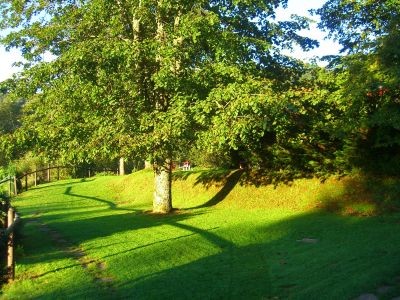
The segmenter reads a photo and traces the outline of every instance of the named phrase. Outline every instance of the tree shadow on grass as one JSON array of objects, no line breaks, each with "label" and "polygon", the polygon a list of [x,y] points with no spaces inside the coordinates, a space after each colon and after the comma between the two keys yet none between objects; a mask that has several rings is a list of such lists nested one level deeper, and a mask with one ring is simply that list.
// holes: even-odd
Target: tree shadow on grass
[{"label": "tree shadow on grass", "polygon": [[[84,212],[74,212],[73,209],[81,209],[85,207],[69,208],[73,211],[62,214],[48,215],[41,217],[51,226],[66,233],[74,233],[69,236],[74,238],[74,242],[79,244],[87,240],[110,235],[126,231],[136,230],[144,228],[163,225],[165,224],[179,226],[183,228],[185,225],[179,225],[178,222],[183,221],[191,217],[201,215],[202,212],[197,213],[184,211],[174,211],[170,214],[166,215],[152,214],[141,210],[120,208],[114,202],[96,197],[72,193],[72,187],[67,187],[63,194],[81,199],[92,200],[107,208],[100,208],[99,210]],[[61,221],[69,218],[69,216],[74,217],[81,215],[83,219],[71,221]],[[94,217],[90,217],[91,214],[102,213],[110,212],[106,216]],[[45,207],[49,213],[55,209],[51,207]],[[126,213],[111,214],[111,211],[120,211]],[[198,234],[202,234],[196,230],[196,228],[193,228],[193,233]],[[211,237],[205,232],[205,236]]]},{"label": "tree shadow on grass", "polygon": [[213,169],[211,170],[189,171],[179,171],[173,173],[173,180],[187,180],[191,176],[197,176],[196,178],[195,185],[201,184],[207,188],[213,185],[218,185],[216,186],[224,185],[227,181],[232,172],[236,172],[234,170],[224,169]]},{"label": "tree shadow on grass", "polygon": [[[172,236],[164,236],[163,229],[154,230],[160,237],[149,243],[144,239],[130,241],[123,237],[118,242],[126,246],[117,251],[113,246],[100,258],[110,262],[113,271],[118,270],[114,284],[116,299],[126,299],[132,297],[139,299],[274,299],[320,299],[322,294],[324,299],[348,299],[356,297],[362,293],[373,292],[381,285],[390,284],[400,288],[391,280],[396,276],[400,276],[400,215],[386,217],[346,217],[318,212],[301,215],[267,224],[260,223],[257,227],[248,227],[245,223],[223,228],[201,228],[187,223],[189,219],[205,214],[183,213],[179,212],[165,216],[137,212],[62,222],[53,224],[63,232],[71,232],[70,239],[77,244],[127,231],[135,230],[140,234],[145,234],[143,230],[168,225],[184,231],[175,231]],[[315,243],[309,243],[306,239],[315,239]],[[242,243],[234,242],[239,236]],[[179,260],[182,255],[188,260]],[[81,286],[84,294],[85,286]]]},{"label": "tree shadow on grass", "polygon": [[[118,205],[112,201],[104,199],[98,197],[88,196],[80,194],[76,194],[72,192],[73,187],[67,186],[63,194],[70,197],[75,198],[74,203],[80,202],[84,202],[82,205],[73,207],[66,207],[66,204],[71,200],[57,201],[52,201],[48,202],[45,206],[36,205],[27,207],[25,206],[22,210],[26,213],[30,213],[37,216],[41,216],[42,214],[46,214],[43,217],[47,222],[72,215],[76,216],[79,215],[85,215],[92,214],[96,212],[98,213],[102,211],[117,211],[138,212],[138,210],[118,207]],[[84,201],[89,200],[93,201],[91,205],[88,205]],[[71,212],[60,214],[58,212],[63,211],[74,211],[76,212]],[[88,209],[88,212],[81,211],[84,209]],[[53,215],[54,212],[58,213]],[[93,208],[98,208],[97,210]],[[76,210],[80,211],[78,212]]]},{"label": "tree shadow on grass", "polygon": [[[181,235],[173,238],[169,238],[163,239],[150,243],[137,246],[133,248],[128,249],[101,257],[102,260],[112,257],[117,256],[123,255],[146,248],[152,247],[158,244],[162,244],[175,241],[180,240],[199,234],[207,239],[223,248],[231,244],[227,242],[208,232],[217,228],[213,228],[206,230],[201,230],[197,228],[190,226],[173,222],[168,222],[168,224],[181,228],[185,229],[191,232],[191,233],[185,235]],[[47,252],[42,250],[34,256],[29,260],[29,264],[47,261],[48,262],[66,258],[71,258],[71,254],[69,254],[64,251],[53,249]],[[43,273],[33,275],[29,278],[33,279],[41,277],[60,271],[82,266],[82,262],[76,262],[68,265],[50,270]],[[111,247],[120,244],[127,244],[127,241],[118,243],[114,243],[106,246],[107,247]],[[100,247],[92,247],[84,250],[88,251],[98,249],[106,247],[101,245]],[[95,260],[87,262],[90,263],[95,262]]]},{"label": "tree shadow on grass", "polygon": [[75,194],[71,192],[72,188],[71,186],[67,187],[64,193],[64,195],[75,197],[82,199],[86,199],[95,201],[106,205],[109,209],[114,210],[120,210],[133,211],[130,209],[125,209],[117,207],[117,206],[114,202],[96,197],[83,195],[79,194]]},{"label": "tree shadow on grass", "polygon": [[[226,174],[222,177],[220,177],[219,178],[220,174],[218,175],[219,180],[220,180],[224,183],[222,187],[219,192],[216,193],[210,200],[203,204],[195,207],[189,208],[187,209],[195,209],[215,206],[216,205],[225,199],[234,188],[240,180],[241,177],[243,173],[242,170],[237,170],[227,175]],[[206,174],[202,173],[197,179],[196,184],[203,182],[207,180],[208,185],[211,182],[204,178],[211,178]]]},{"label": "tree shadow on grass", "polygon": [[[343,218],[338,216],[313,213],[285,220],[272,225],[254,229],[265,233],[263,239],[257,240],[245,247],[232,244],[218,252],[188,263],[163,270],[154,269],[133,279],[126,280],[117,287],[120,297],[130,297],[134,295],[139,299],[271,299],[351,299],[368,292],[375,293],[381,285],[392,284],[400,293],[400,282],[396,285],[394,278],[400,275],[400,236],[395,232],[400,229],[400,224],[392,220],[384,224],[373,218]],[[239,228],[233,228],[217,234],[225,240],[240,232]],[[170,252],[163,252],[163,256],[166,260],[174,256],[174,245],[170,246]],[[176,241],[175,247],[180,247],[177,243],[185,243],[185,240]],[[307,238],[313,238],[317,242],[309,243]],[[389,235],[383,240],[382,235],[389,231]],[[134,267],[127,263],[126,268]],[[136,266],[139,260],[135,260]]]},{"label": "tree shadow on grass", "polygon": [[201,185],[208,189],[213,186],[216,187],[220,187],[220,190],[210,199],[203,204],[192,207],[186,208],[187,210],[211,207],[216,205],[226,199],[226,198],[237,185],[244,186],[252,185],[258,187],[265,185],[272,184],[276,185],[284,183],[282,184],[290,185],[294,179],[293,177],[287,178],[280,177],[280,181],[274,181],[274,177],[270,177],[271,173],[266,173],[261,170],[245,170],[241,169],[237,170],[216,169],[212,170],[187,172],[177,172],[174,177],[175,180],[187,180],[191,175],[196,176],[193,186]]},{"label": "tree shadow on grass", "polygon": [[290,185],[295,179],[304,178],[312,178],[313,174],[282,170],[278,171],[263,169],[241,169],[237,170],[223,169],[212,169],[208,170],[179,171],[173,173],[173,180],[185,180],[192,176],[197,176],[196,183],[194,184],[201,184],[207,188],[213,185],[221,185],[225,184],[227,179],[232,172],[241,171],[242,175],[239,182],[242,185],[252,185],[258,187],[268,185],[272,185],[276,186],[280,184],[286,184]]},{"label": "tree shadow on grass", "polygon": [[[46,221],[51,229],[55,229],[74,244],[78,245],[86,241],[98,238],[107,237],[116,234],[134,230],[137,230],[165,225],[175,224],[195,216],[200,216],[202,212],[198,213],[180,212],[167,215],[155,215],[139,210],[129,210],[129,212],[114,214],[108,214],[100,216],[90,217],[92,216],[85,217],[84,213],[77,214],[73,212],[60,215],[52,215],[46,216]],[[64,221],[70,217],[68,216],[74,217],[81,214],[81,219],[69,221]],[[108,211],[103,209],[100,213],[105,213]],[[99,211],[94,212],[98,213]]]},{"label": "tree shadow on grass", "polygon": [[[319,195],[320,201],[315,207],[318,210],[347,215],[353,215],[370,216],[387,213],[400,212],[400,177],[376,176],[361,174],[350,176],[333,178],[327,179],[330,183],[322,189],[323,194]],[[231,171],[222,169],[218,170],[198,171],[191,173],[196,175],[194,186],[200,184],[208,188],[212,186],[221,186],[221,188],[211,199],[200,205],[194,207],[186,208],[188,210],[215,206],[224,200],[237,185],[256,185],[273,184],[269,177],[263,178],[263,171],[257,177],[252,170],[239,170]],[[185,177],[175,177],[176,180],[182,178],[188,178],[187,172],[179,172],[184,174]],[[284,184],[290,185],[292,181],[288,180]],[[324,187],[322,183],[320,187]]]},{"label": "tree shadow on grass", "polygon": [[259,187],[269,185],[273,185],[276,187],[281,184],[290,185],[292,184],[294,180],[299,179],[303,179],[307,178],[309,179],[314,177],[314,175],[309,173],[303,173],[299,171],[298,172],[282,170],[276,171],[272,170],[260,169],[246,169],[241,179],[240,184],[245,186],[247,185]]},{"label": "tree shadow on grass", "polygon": [[[211,213],[207,211],[194,211],[176,212],[167,216],[148,214],[138,210],[75,220],[57,222],[58,216],[51,216],[55,228],[66,235],[72,243],[78,245],[92,240],[97,242],[92,249],[105,254],[100,258],[116,265],[113,270],[118,270],[115,286],[117,299],[135,298],[140,299],[284,299],[322,299],[345,299],[355,298],[363,293],[374,292],[382,285],[393,285],[400,295],[400,282],[396,283],[394,278],[400,274],[400,215],[372,217],[350,216],[321,213],[320,210],[326,211],[326,207],[319,207],[313,212],[254,227],[245,223],[238,225],[221,228],[191,225],[190,219]],[[377,195],[386,190],[393,199],[398,190],[399,181],[382,181],[380,187],[371,187],[371,181],[361,180],[361,188],[369,187]],[[124,234],[117,238],[113,235],[134,230],[147,235],[159,234],[151,242],[144,239],[127,240]],[[361,191],[354,183],[350,182],[343,185],[344,192],[356,195]],[[241,173],[233,173],[239,178],[224,177],[226,181],[232,180],[233,186],[222,193],[222,200],[239,181]],[[86,197],[105,205],[109,211],[119,211],[107,201],[93,197]],[[115,242],[102,245],[98,244],[96,239],[112,237]],[[160,226],[169,226],[180,230],[171,234]],[[337,200],[342,196],[328,193]],[[118,249],[113,247],[118,244],[126,246]],[[235,242],[239,236],[243,243]],[[146,230],[158,227],[154,232]],[[109,248],[103,253],[101,248]],[[187,260],[179,260],[182,255]],[[82,285],[82,294],[86,287]],[[47,261],[45,254],[42,261]],[[71,194],[71,189],[65,192]]]},{"label": "tree shadow on grass", "polygon": [[55,189],[61,187],[73,185],[80,184],[84,182],[92,182],[96,180],[96,178],[89,178],[91,179],[85,178],[83,178],[79,180],[77,179],[72,179],[65,182],[65,180],[62,181],[64,182],[56,183],[53,182],[49,183],[43,183],[35,187],[31,187],[28,189],[33,190],[51,189]]}]

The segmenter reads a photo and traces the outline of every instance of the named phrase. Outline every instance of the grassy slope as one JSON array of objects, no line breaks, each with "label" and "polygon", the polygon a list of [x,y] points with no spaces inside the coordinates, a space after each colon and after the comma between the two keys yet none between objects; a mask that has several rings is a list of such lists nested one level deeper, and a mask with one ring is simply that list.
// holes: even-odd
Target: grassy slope
[{"label": "grassy slope", "polygon": [[[174,206],[181,210],[169,216],[152,215],[144,212],[151,209],[152,173],[144,171],[123,177],[101,177],[84,180],[63,181],[41,186],[18,197],[14,203],[24,219],[15,282],[3,287],[1,298],[38,299],[72,298],[76,299],[129,298],[149,299],[172,298],[217,299],[221,298],[266,299],[348,299],[388,284],[396,288],[380,298],[387,299],[400,294],[400,214],[375,215],[384,208],[394,208],[391,194],[381,194],[387,190],[396,193],[399,183],[395,180],[380,181],[378,185],[360,178],[339,181],[332,180],[322,185],[316,180],[298,180],[290,186],[265,186],[259,187],[240,185],[241,173],[229,174],[223,170],[192,173],[177,173],[173,185]],[[50,238],[48,229],[60,236],[68,245],[82,250],[85,255],[77,260],[63,244]],[[303,238],[319,239],[316,244],[299,242]],[[103,282],[102,278],[111,278],[111,282]],[[96,268],[100,264],[106,267]]]}]

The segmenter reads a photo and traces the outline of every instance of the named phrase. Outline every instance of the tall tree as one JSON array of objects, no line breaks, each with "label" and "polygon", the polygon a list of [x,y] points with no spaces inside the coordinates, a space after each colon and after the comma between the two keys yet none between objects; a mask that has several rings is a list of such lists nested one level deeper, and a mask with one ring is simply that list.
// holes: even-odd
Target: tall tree
[{"label": "tall tree", "polygon": [[[0,29],[12,28],[12,32],[0,41],[8,47],[20,48],[27,63],[17,91],[30,99],[28,114],[25,120],[27,131],[33,131],[38,149],[61,159],[82,160],[103,156],[115,157],[150,156],[153,163],[155,176],[154,211],[164,213],[172,210],[171,185],[171,165],[174,153],[189,145],[196,137],[196,131],[205,129],[208,123],[202,122],[204,107],[215,106],[214,113],[224,109],[230,98],[237,99],[234,91],[224,98],[225,104],[215,101],[215,95],[227,86],[253,93],[260,86],[259,79],[268,78],[269,84],[281,83],[289,79],[293,66],[291,61],[280,54],[280,49],[296,43],[308,50],[317,43],[296,33],[308,25],[307,20],[299,17],[287,22],[274,22],[274,10],[280,5],[286,5],[287,1],[238,0],[232,1],[121,0],[49,1],[0,0],[1,19]],[[56,56],[52,62],[43,62],[43,55],[49,52]]]}]

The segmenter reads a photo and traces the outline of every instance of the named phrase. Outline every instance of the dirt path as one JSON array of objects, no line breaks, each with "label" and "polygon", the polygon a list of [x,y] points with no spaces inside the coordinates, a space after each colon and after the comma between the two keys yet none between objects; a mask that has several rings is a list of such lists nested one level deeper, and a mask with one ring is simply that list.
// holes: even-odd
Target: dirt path
[{"label": "dirt path", "polygon": [[[83,249],[69,241],[59,232],[49,226],[37,217],[26,220],[26,222],[36,226],[41,233],[48,235],[55,247],[77,262],[77,264],[81,266],[82,270],[90,274],[96,284],[112,299],[116,297],[116,290],[113,284],[113,278],[106,273],[107,267],[105,262],[98,260],[92,259]],[[32,277],[33,280],[46,274],[44,274]]]}]

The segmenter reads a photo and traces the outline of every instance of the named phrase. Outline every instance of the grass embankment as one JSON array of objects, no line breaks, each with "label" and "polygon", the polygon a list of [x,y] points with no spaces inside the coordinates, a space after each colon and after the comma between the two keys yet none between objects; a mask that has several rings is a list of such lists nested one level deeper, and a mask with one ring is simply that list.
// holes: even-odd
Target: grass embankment
[{"label": "grass embankment", "polygon": [[385,299],[400,295],[400,215],[395,212],[387,215],[386,211],[395,211],[398,207],[395,196],[400,186],[398,179],[388,179],[371,181],[361,177],[342,180],[329,180],[323,184],[316,180],[299,180],[290,185],[256,187],[248,185],[240,172],[229,173],[223,170],[176,173],[173,188],[174,206],[180,209],[167,216],[150,214],[152,198],[153,176],[151,172],[143,171],[124,177],[100,177],[83,180],[62,181],[40,186],[19,196],[14,203],[23,218],[15,282],[4,287],[1,296],[6,299],[56,299],[62,298],[85,299],[237,299],[350,299],[369,292],[374,293]]}]

